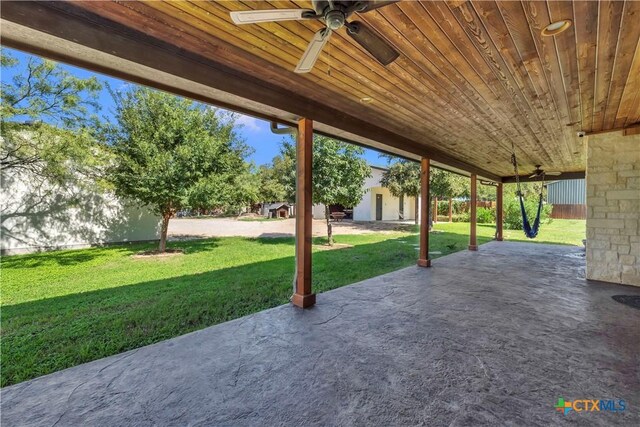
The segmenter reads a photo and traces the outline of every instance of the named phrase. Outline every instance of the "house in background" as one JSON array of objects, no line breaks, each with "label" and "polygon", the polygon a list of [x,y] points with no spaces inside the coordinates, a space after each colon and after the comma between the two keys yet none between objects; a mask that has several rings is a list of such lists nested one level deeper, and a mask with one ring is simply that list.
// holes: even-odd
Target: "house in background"
[{"label": "house in background", "polygon": [[[415,197],[396,197],[391,194],[388,189],[382,186],[381,182],[382,176],[386,168],[378,166],[371,166],[371,170],[372,176],[366,179],[364,186],[366,191],[360,202],[352,208],[332,205],[330,208],[331,213],[338,211],[347,213],[346,218],[356,221],[403,220],[415,220]],[[313,217],[316,219],[325,219],[325,206],[321,204],[313,206]]]},{"label": "house in background", "polygon": [[585,179],[573,179],[571,180],[566,180],[551,182],[547,184],[547,202],[553,205],[551,217],[557,219],[586,219],[586,192]]}]

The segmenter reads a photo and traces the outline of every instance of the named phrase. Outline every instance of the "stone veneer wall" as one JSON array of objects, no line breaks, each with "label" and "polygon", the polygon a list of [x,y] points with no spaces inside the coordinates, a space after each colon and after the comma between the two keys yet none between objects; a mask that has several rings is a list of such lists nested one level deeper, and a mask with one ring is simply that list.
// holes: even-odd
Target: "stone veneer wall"
[{"label": "stone veneer wall", "polygon": [[621,131],[588,136],[587,147],[588,147],[586,177],[587,193],[587,278],[596,280],[640,286],[640,135],[624,136]]}]

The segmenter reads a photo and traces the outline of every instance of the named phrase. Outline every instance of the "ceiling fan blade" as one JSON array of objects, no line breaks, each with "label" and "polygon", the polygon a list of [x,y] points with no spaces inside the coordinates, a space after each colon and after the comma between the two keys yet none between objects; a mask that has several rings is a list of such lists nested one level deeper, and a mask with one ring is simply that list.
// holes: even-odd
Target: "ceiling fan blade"
[{"label": "ceiling fan blade", "polygon": [[231,18],[236,25],[268,22],[272,22],[307,19],[306,16],[315,15],[314,10],[304,9],[273,9],[271,10],[258,10],[238,11],[230,12]]},{"label": "ceiling fan blade", "polygon": [[532,179],[537,177],[539,175],[535,173],[533,175],[529,176],[529,179]]},{"label": "ceiling fan blade", "polygon": [[357,11],[360,13],[364,13],[395,3],[399,1],[400,0],[372,0],[368,1],[364,1],[361,3],[365,3],[364,7],[360,10]]},{"label": "ceiling fan blade", "polygon": [[381,63],[386,66],[399,57],[399,53],[383,39],[371,29],[360,22],[355,21],[348,24],[347,32],[351,37]]},{"label": "ceiling fan blade", "polygon": [[305,73],[310,72],[317,60],[323,48],[331,36],[332,31],[327,28],[325,28],[317,32],[311,41],[296,67],[295,72],[298,73]]},{"label": "ceiling fan blade", "polygon": [[562,172],[554,171],[550,172],[545,172],[545,175],[550,176],[558,176],[562,174]]}]

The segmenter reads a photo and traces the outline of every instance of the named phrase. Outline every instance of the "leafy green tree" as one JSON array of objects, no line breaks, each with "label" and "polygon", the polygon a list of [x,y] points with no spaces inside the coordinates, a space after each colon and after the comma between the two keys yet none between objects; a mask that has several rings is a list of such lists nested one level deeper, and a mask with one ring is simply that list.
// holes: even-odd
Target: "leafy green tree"
[{"label": "leafy green tree", "polygon": [[399,198],[404,196],[413,197],[415,201],[414,205],[415,211],[414,216],[415,220],[415,224],[418,224],[418,217],[419,205],[417,201],[421,190],[421,182],[420,178],[421,168],[420,164],[416,162],[389,156],[386,156],[390,163],[388,169],[384,171],[381,180],[382,186],[388,188],[390,193],[395,197]]},{"label": "leafy green tree", "polygon": [[115,116],[117,124],[109,128],[107,134],[117,158],[110,172],[117,194],[138,201],[141,205],[149,206],[162,217],[162,224],[159,251],[165,252],[169,220],[177,211],[194,206],[224,206],[232,203],[238,172],[243,170],[244,158],[248,153],[246,145],[239,139],[234,130],[234,118],[224,119],[216,109],[189,100],[146,88],[136,87],[121,93],[113,93],[116,104]]},{"label": "leafy green tree", "polygon": [[[327,229],[328,244],[333,245],[332,227],[330,221],[329,205],[338,204],[345,206],[353,206],[359,203],[365,193],[364,184],[366,178],[371,176],[371,169],[362,156],[364,152],[363,148],[320,135],[314,135],[312,166],[313,170],[312,179],[312,199],[314,204],[324,204]],[[295,188],[295,141],[283,141],[282,156],[285,164],[293,166],[283,178],[290,188]]]},{"label": "leafy green tree", "polygon": [[264,165],[260,166],[257,173],[259,182],[259,200],[263,202],[271,202],[286,201],[293,202],[295,199],[294,194],[295,192],[293,188],[288,188],[287,179],[283,179],[283,176],[289,175],[292,165],[286,165],[287,160],[281,156],[276,156],[273,160],[271,165]]},{"label": "leafy green tree", "polygon": [[[25,72],[16,73],[12,78],[2,81],[0,111],[0,167],[5,171],[27,172],[32,177],[36,177],[60,184],[77,177],[79,172],[88,173],[95,170],[95,164],[99,158],[93,134],[99,108],[96,100],[101,88],[100,82],[94,77],[83,79],[74,76],[54,62],[31,56],[24,65]],[[0,62],[4,71],[22,66],[17,59],[3,51],[0,54]]]},{"label": "leafy green tree", "polygon": [[430,196],[433,198],[437,197],[442,199],[455,196],[456,187],[454,182],[455,178],[455,174],[454,173],[437,168],[431,168],[430,177]]},{"label": "leafy green tree", "polygon": [[[421,186],[420,178],[421,168],[420,164],[417,162],[399,158],[394,156],[382,155],[389,161],[389,168],[383,173],[381,184],[388,189],[393,196],[398,197],[405,196],[414,197],[416,201],[415,206],[415,223],[418,224],[418,207],[417,199],[420,194]],[[430,198],[436,197],[441,198],[456,197],[461,190],[461,181],[457,179],[457,175],[441,169],[432,167],[430,171]]]},{"label": "leafy green tree", "polygon": [[[489,185],[483,185],[479,180],[477,183],[477,200],[496,200],[496,191],[495,186]],[[455,178],[458,182],[454,186],[457,190],[457,195],[454,197],[460,197],[468,199],[470,198],[470,181],[469,177],[459,176],[459,175]]]},{"label": "leafy green tree", "polygon": [[252,206],[260,201],[259,194],[259,177],[253,164],[242,162],[237,168],[231,176],[224,174],[213,174],[199,181],[189,193],[189,207],[198,211],[206,211],[217,208],[222,209],[229,213],[239,214],[243,208]]},{"label": "leafy green tree", "polygon": [[234,176],[234,183],[231,192],[231,201],[228,205],[233,211],[234,214],[239,214],[244,207],[246,207],[250,209],[256,204],[260,202],[260,178],[254,163],[245,163]]},{"label": "leafy green tree", "polygon": [[[516,184],[506,184],[503,186],[504,196],[504,224],[505,228],[515,230],[522,229],[523,223]],[[538,182],[520,183],[523,195],[525,210],[530,221],[532,222],[537,212],[538,204],[542,183]],[[549,223],[552,221],[551,217],[552,205],[545,203],[541,212],[541,224]]]}]

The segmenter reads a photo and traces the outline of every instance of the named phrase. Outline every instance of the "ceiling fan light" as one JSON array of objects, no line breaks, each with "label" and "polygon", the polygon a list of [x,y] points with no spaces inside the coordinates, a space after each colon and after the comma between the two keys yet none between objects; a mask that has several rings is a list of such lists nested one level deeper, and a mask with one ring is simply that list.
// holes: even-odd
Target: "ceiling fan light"
[{"label": "ceiling fan light", "polygon": [[540,33],[544,36],[554,36],[563,32],[569,28],[572,24],[572,21],[568,19],[565,19],[551,23],[544,28]]},{"label": "ceiling fan light", "polygon": [[387,42],[371,29],[367,26],[360,22],[355,21],[349,23],[347,29],[347,34],[351,37],[375,58],[379,62],[385,66],[396,60],[399,57],[399,53]]}]

